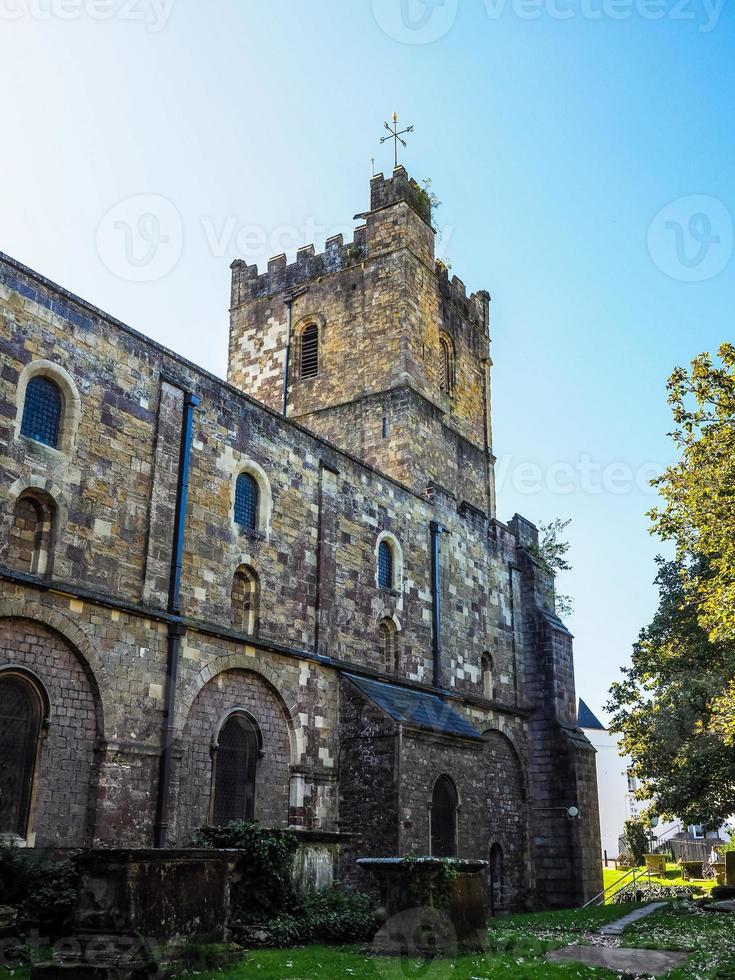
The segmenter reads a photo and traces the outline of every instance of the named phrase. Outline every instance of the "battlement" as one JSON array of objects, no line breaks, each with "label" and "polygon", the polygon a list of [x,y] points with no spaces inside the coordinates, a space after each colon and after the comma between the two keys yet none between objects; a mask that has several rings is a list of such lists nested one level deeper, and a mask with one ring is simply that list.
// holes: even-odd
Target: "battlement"
[{"label": "battlement", "polygon": [[305,245],[298,249],[295,262],[287,263],[285,252],[270,258],[266,272],[259,273],[257,264],[248,265],[244,260],[238,259],[232,262],[231,308],[235,307],[248,300],[267,296],[290,290],[328,274],[340,271],[363,260],[367,253],[366,226],[362,225],[354,229],[353,240],[345,244],[341,234],[327,238],[323,252],[317,254],[313,244]]},{"label": "battlement", "polygon": [[375,174],[370,181],[370,210],[373,211],[402,202],[407,203],[427,225],[431,226],[432,220],[432,211],[431,198],[428,192],[418,184],[414,178],[410,178],[404,167],[400,165],[393,170],[393,175],[386,179],[382,173]]},{"label": "battlement", "polygon": [[466,284],[454,274],[450,280],[448,269],[441,261],[437,260],[436,267],[439,289],[442,296],[456,306],[465,317],[475,323],[484,331],[488,329],[490,294],[485,290],[480,290],[467,296]]}]

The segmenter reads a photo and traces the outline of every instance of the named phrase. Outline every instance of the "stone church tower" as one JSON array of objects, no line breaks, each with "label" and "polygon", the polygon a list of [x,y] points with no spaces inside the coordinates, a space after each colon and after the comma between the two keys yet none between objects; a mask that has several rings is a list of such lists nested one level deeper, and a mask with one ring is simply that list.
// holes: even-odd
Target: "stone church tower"
[{"label": "stone church tower", "polygon": [[489,295],[471,294],[435,260],[430,200],[402,167],[371,179],[369,207],[349,244],[334,236],[320,255],[306,245],[291,265],[277,255],[263,273],[239,260],[232,264],[228,382],[224,382],[0,252],[0,756],[3,760],[0,833],[40,847],[144,847],[186,843],[203,823],[253,818],[266,826],[295,828],[311,865],[363,891],[371,886],[356,857],[434,854],[485,859],[485,895],[492,911],[576,905],[601,889],[601,868],[594,751],[576,723],[572,637],[555,613],[554,579],[537,559],[537,528],[518,514],[505,524],[496,513],[490,416]]},{"label": "stone church tower", "polygon": [[[435,484],[484,512],[494,515],[494,489],[489,402],[489,293],[482,291],[468,297],[463,283],[436,264],[431,206],[427,193],[398,166],[390,178],[374,175],[370,187],[370,209],[347,246],[340,235],[327,241],[325,252],[316,256],[312,244],[299,250],[295,264],[287,265],[285,254],[271,259],[266,273],[257,275],[257,267],[234,262],[228,381],[280,412],[285,404],[287,415],[334,444],[420,493]],[[317,328],[318,369],[304,363],[304,333]]]}]

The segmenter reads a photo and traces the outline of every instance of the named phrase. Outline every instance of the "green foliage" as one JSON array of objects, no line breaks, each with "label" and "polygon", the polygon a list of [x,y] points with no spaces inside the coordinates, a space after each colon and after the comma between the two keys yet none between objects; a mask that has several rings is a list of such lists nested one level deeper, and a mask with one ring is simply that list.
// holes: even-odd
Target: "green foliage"
[{"label": "green foliage", "polygon": [[418,188],[418,197],[421,216],[429,223],[431,223],[432,214],[441,206],[441,202],[432,189],[432,179],[427,177],[422,180],[421,184]]},{"label": "green foliage", "polygon": [[203,827],[192,837],[191,846],[201,848],[236,849],[242,852],[236,871],[236,876],[232,886],[232,901],[235,908],[248,909],[255,913],[265,912],[274,913],[293,908],[297,902],[292,878],[294,857],[299,845],[296,833],[292,830],[266,829],[256,823],[242,820],[215,827]]},{"label": "green foliage", "polygon": [[301,896],[296,893],[293,883],[293,863],[299,844],[297,834],[292,830],[271,830],[249,821],[235,821],[219,827],[205,827],[195,834],[191,843],[193,847],[236,849],[242,851],[231,888],[232,914],[231,928],[236,941],[249,946],[277,946],[319,941],[332,942],[359,942],[371,939],[378,927],[370,900],[362,896],[348,896],[335,887],[310,896]]},{"label": "green foliage", "polygon": [[[690,370],[676,367],[667,384],[676,429],[671,435],[680,453],[679,461],[667,469],[656,482],[664,504],[651,512],[655,530],[662,538],[675,543],[687,596],[696,603],[698,619],[713,642],[735,642],[735,345],[723,344],[718,350],[719,364],[706,352],[692,360]],[[730,674],[726,702],[730,706],[728,731],[731,740],[735,739],[735,674]],[[690,557],[705,559],[689,564]]]},{"label": "green foliage", "polygon": [[348,896],[336,887],[310,895],[301,897],[295,909],[270,918],[249,916],[233,924],[233,933],[239,942],[248,946],[267,946],[284,947],[316,942],[335,944],[365,942],[371,940],[378,928],[378,922],[370,899],[362,895]]},{"label": "green foliage", "polygon": [[[561,537],[571,522],[571,519],[563,520],[558,518],[547,524],[539,522],[540,537],[538,546],[530,549],[532,553],[547,572],[555,577],[561,572],[570,571],[572,567],[566,556],[570,549],[570,543]],[[573,614],[573,604],[570,596],[561,594],[555,594],[556,613],[563,618]]]},{"label": "green foliage", "polygon": [[421,870],[414,870],[410,880],[409,890],[412,899],[417,905],[440,909],[447,909],[451,902],[454,882],[459,874],[458,866],[456,860],[451,858],[444,858],[431,864],[430,870],[420,857],[408,856],[402,860],[404,864],[410,871],[418,866]]},{"label": "green foliage", "polygon": [[662,883],[650,883],[645,880],[638,880],[633,884],[625,886],[611,896],[610,903],[616,905],[639,901],[663,901],[684,898],[690,898],[695,895],[704,893],[704,889],[700,886],[675,885]]},{"label": "green foliage", "polygon": [[642,631],[634,648],[630,667],[622,669],[623,680],[613,683],[607,709],[612,715],[610,729],[621,736],[621,750],[632,758],[632,773],[640,780],[639,798],[654,800],[657,813],[687,823],[702,823],[708,828],[718,827],[731,813],[735,790],[735,751],[725,745],[717,721],[720,701],[735,670],[735,643],[713,643],[699,623],[696,604],[690,599],[682,574],[682,563],[658,561],[659,607],[651,624]]},{"label": "green foliage", "polygon": [[37,925],[42,933],[53,937],[63,933],[69,924],[77,896],[78,873],[70,860],[54,861],[15,846],[0,847],[0,902],[18,909],[17,923],[21,932],[32,925]]},{"label": "green foliage", "polygon": [[624,829],[623,836],[627,852],[631,855],[632,865],[638,867],[644,863],[644,855],[648,852],[649,841],[644,822],[639,819],[629,819],[624,822]]}]

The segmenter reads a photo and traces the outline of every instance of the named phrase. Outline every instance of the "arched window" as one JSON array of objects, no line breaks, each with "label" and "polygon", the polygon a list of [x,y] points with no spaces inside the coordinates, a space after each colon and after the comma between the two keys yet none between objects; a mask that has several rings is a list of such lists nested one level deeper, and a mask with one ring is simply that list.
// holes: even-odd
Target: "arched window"
[{"label": "arched window", "polygon": [[23,492],[16,501],[13,514],[13,522],[10,529],[7,555],[9,565],[20,571],[38,575],[50,573],[51,567],[53,529],[55,513],[54,501],[45,493],[36,490]]},{"label": "arched window", "polygon": [[395,624],[392,619],[386,617],[380,623],[378,629],[380,655],[381,659],[381,665],[386,672],[393,673],[397,673],[399,668],[398,645],[398,632]]},{"label": "arched window", "polygon": [[388,541],[382,540],[379,545],[378,554],[378,584],[380,588],[389,589],[394,589],[394,570],[393,551]]},{"label": "arched window", "polygon": [[435,782],[433,791],[431,809],[431,855],[438,857],[455,857],[457,850],[457,812],[458,798],[454,784],[449,776],[442,775]]},{"label": "arched window", "polygon": [[26,388],[21,429],[22,435],[53,448],[57,448],[59,440],[62,418],[62,399],[61,390],[54,381],[43,375],[36,375],[30,379]]},{"label": "arched window", "polygon": [[259,492],[257,481],[250,473],[244,472],[238,475],[236,484],[235,501],[235,521],[239,526],[253,530],[257,529],[258,518]]},{"label": "arched window", "polygon": [[300,373],[302,378],[309,378],[317,376],[319,364],[319,327],[315,324],[309,324],[303,331],[301,337],[301,346]]},{"label": "arched window", "polygon": [[489,699],[493,699],[495,695],[493,668],[493,661],[489,652],[482,655],[481,663],[483,690],[484,696]]},{"label": "arched window", "polygon": [[501,847],[497,842],[491,846],[489,866],[490,874],[490,883],[491,915],[496,914],[503,906],[503,852]]},{"label": "arched window", "polygon": [[212,823],[217,826],[236,820],[252,820],[254,815],[256,769],[260,746],[260,734],[254,721],[243,711],[237,711],[230,714],[219,731],[213,751],[214,761],[214,789],[212,811]]},{"label": "arched window", "polygon": [[451,339],[445,335],[440,336],[439,353],[439,363],[438,367],[440,389],[450,395],[453,393],[455,380],[454,349]]},{"label": "arched window", "polygon": [[28,835],[41,729],[44,713],[44,699],[34,683],[22,674],[9,671],[0,671],[0,757],[3,761],[0,767],[0,834],[11,834],[24,838]]},{"label": "arched window", "polygon": [[252,635],[257,635],[259,626],[259,614],[260,584],[258,575],[251,567],[244,565],[238,568],[233,578],[231,593],[232,625],[236,630]]}]

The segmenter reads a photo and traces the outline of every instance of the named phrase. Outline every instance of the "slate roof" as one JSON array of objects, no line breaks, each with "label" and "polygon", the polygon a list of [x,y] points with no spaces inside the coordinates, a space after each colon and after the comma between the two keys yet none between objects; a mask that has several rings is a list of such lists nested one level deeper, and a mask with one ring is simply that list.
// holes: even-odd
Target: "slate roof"
[{"label": "slate roof", "polygon": [[605,726],[600,721],[585,702],[580,698],[578,702],[578,709],[577,726],[583,729],[598,730],[605,730]]},{"label": "slate roof", "polygon": [[346,673],[343,675],[348,679],[368,698],[396,722],[413,728],[480,741],[482,737],[468,721],[445,701],[436,695]]}]

